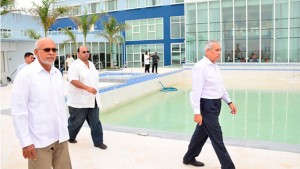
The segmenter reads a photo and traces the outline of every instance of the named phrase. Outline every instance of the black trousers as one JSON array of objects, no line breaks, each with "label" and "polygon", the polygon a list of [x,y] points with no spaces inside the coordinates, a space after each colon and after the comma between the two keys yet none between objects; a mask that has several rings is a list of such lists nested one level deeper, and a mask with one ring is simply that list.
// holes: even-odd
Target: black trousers
[{"label": "black trousers", "polygon": [[201,150],[207,139],[209,137],[211,141],[213,147],[221,164],[221,168],[224,169],[235,169],[235,167],[225,147],[223,140],[222,132],[218,117],[219,117],[220,112],[221,108],[221,100],[219,99],[205,99],[201,98],[200,110],[203,118],[202,125],[197,125],[192,137],[189,145],[188,150],[183,159],[185,161],[193,161],[200,154]]},{"label": "black trousers", "polygon": [[149,68],[150,70],[150,64],[145,64],[145,73],[148,73],[146,72],[150,73]]},{"label": "black trousers", "polygon": [[158,63],[152,63],[152,73],[154,73],[154,69],[155,69],[155,73],[157,73],[157,71]]},{"label": "black trousers", "polygon": [[97,146],[103,143],[103,132],[102,125],[99,119],[99,109],[97,105],[97,103],[95,103],[95,107],[93,108],[80,108],[68,107],[70,116],[68,120],[68,127],[70,139],[76,139],[77,136],[85,120],[87,120],[87,122],[91,130],[91,134],[94,145]]}]

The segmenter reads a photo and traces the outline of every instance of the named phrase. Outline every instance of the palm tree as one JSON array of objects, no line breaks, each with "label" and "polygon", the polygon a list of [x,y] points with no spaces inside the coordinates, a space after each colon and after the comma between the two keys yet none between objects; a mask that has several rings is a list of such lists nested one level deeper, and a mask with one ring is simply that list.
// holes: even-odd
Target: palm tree
[{"label": "palm tree", "polygon": [[64,33],[70,38],[66,40],[65,40],[62,45],[63,48],[67,43],[71,43],[72,47],[73,45],[73,50],[74,58],[76,58],[76,53],[77,45],[76,34],[75,34],[70,30],[66,28],[62,30],[64,31]]},{"label": "palm tree", "polygon": [[85,47],[86,43],[86,39],[87,35],[90,31],[92,27],[98,20],[98,19],[102,17],[105,13],[97,14],[93,14],[89,15],[87,14],[87,10],[85,10],[85,14],[81,16],[73,17],[70,18],[76,23],[78,27],[82,32],[84,38],[84,42],[83,44]]},{"label": "palm tree", "polygon": [[7,14],[8,13],[15,10],[14,9],[15,0],[1,0],[1,15]]},{"label": "palm tree", "polygon": [[126,29],[126,24],[124,23],[125,24],[118,23],[116,19],[112,16],[110,16],[107,22],[106,20],[102,21],[103,28],[104,30],[99,34],[108,40],[110,47],[110,65],[111,69],[114,65],[113,62],[113,58],[112,54],[113,44],[124,43],[124,37],[120,33]]},{"label": "palm tree", "polygon": [[57,1],[55,0],[42,0],[41,6],[35,3],[33,3],[34,8],[31,9],[30,12],[32,14],[38,18],[39,18],[44,30],[44,36],[47,37],[47,32],[52,24],[55,23],[56,19],[60,16],[69,12],[69,7],[59,7],[51,9],[51,5]]},{"label": "palm tree", "polygon": [[41,38],[41,35],[38,33],[33,29],[29,29],[28,28],[27,33],[29,36],[29,38],[33,39],[37,39]]}]

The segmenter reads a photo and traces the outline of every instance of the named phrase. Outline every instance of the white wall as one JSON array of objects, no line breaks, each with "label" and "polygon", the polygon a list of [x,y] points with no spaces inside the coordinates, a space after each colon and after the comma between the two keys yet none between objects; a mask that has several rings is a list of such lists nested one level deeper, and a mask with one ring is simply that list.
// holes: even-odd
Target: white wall
[{"label": "white wall", "polygon": [[[24,55],[26,52],[30,52],[34,53],[35,43],[35,41],[32,41],[28,42],[17,42],[16,44],[17,50],[15,51],[7,51],[6,53],[8,60],[7,62],[8,70],[7,74],[10,76],[13,71],[15,71],[20,64],[24,63]],[[15,74],[14,75],[15,77]]]},{"label": "white wall", "polygon": [[2,15],[1,18],[0,22],[1,24],[1,29],[9,29],[13,31],[17,31],[29,29],[33,29],[37,31],[42,31],[43,29],[41,25],[40,26],[39,21],[32,16],[13,13],[14,14],[10,14]]}]

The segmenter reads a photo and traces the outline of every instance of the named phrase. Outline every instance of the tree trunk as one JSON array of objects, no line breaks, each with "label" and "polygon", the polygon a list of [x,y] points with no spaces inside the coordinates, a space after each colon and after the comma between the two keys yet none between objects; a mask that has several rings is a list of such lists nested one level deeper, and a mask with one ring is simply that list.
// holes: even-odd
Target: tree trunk
[{"label": "tree trunk", "polygon": [[110,41],[110,65],[112,69],[114,66],[113,61],[113,57],[112,52],[113,54],[112,49],[112,43]]}]

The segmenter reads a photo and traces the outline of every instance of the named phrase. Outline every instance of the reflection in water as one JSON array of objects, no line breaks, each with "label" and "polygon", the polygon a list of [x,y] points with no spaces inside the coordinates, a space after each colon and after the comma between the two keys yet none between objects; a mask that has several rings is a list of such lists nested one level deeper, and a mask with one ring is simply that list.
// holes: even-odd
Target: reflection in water
[{"label": "reflection in water", "polygon": [[[222,111],[220,117],[220,121],[223,131],[224,137],[264,141],[268,141],[295,144],[300,144],[300,131],[297,126],[300,120],[300,116],[299,112],[300,108],[300,91],[266,91],[228,90],[232,99],[238,107],[238,114],[234,116],[230,114],[230,109],[223,103]],[[192,110],[189,101],[189,89],[183,85],[175,85],[179,90],[175,92],[157,92],[135,100],[124,105],[119,106],[107,112],[101,113],[100,117],[104,124],[116,125],[149,129],[187,134],[191,134],[195,127]]]},{"label": "reflection in water", "polygon": [[[238,107],[238,113],[235,117],[231,117],[227,116],[226,110],[227,108],[223,107],[223,111],[220,118],[224,133],[225,137],[241,138],[253,140],[258,140],[279,142],[295,144],[300,144],[300,133],[297,129],[297,124],[300,119],[300,114],[296,112],[300,110],[300,104],[299,100],[300,92],[290,91],[230,91],[230,94]],[[229,121],[231,121],[233,125],[231,127]]]}]

